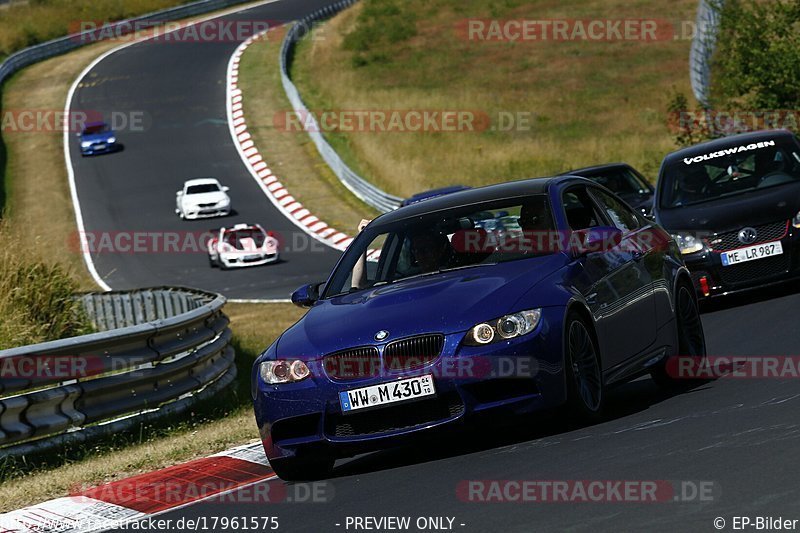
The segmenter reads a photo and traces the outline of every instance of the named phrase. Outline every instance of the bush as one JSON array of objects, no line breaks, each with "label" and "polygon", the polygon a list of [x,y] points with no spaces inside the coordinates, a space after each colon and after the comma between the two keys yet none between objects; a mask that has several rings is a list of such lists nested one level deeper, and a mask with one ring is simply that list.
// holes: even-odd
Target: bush
[{"label": "bush", "polygon": [[690,110],[689,101],[685,94],[674,90],[667,105],[668,117],[668,124],[674,136],[675,144],[680,148],[691,146],[709,140],[715,136],[713,125],[708,123],[707,115],[703,109]]},{"label": "bush", "polygon": [[11,234],[6,227],[0,226],[0,241],[3,245],[0,254],[0,304],[0,349],[3,349],[90,333],[92,326],[81,305],[74,297],[78,285],[61,265],[48,263],[36,257],[31,250],[31,244]]},{"label": "bush", "polygon": [[717,98],[725,102],[715,102],[718,108],[721,103],[758,109],[797,109],[800,104],[800,4],[795,0],[773,0],[769,2],[755,2],[740,0],[728,0],[721,14],[720,31],[714,61],[714,87]]}]

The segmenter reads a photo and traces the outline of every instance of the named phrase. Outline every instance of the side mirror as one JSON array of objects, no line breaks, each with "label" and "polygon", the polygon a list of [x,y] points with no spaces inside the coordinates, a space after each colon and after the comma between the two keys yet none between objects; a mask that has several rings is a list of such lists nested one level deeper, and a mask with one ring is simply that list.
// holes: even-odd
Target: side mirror
[{"label": "side mirror", "polygon": [[181,190],[176,192],[176,196],[178,196],[179,197],[183,195],[183,191]]},{"label": "side mirror", "polygon": [[295,291],[294,291],[291,297],[292,303],[300,307],[311,307],[315,302],[319,300],[320,289],[323,284],[321,283],[315,283],[302,286]]},{"label": "side mirror", "polygon": [[228,192],[230,189],[231,188],[227,186],[223,186],[222,189],[223,192]]},{"label": "side mirror", "polygon": [[595,227],[574,231],[570,237],[570,246],[577,256],[581,256],[596,252],[606,252],[616,247],[621,243],[623,235],[622,231],[616,227],[602,226]]}]

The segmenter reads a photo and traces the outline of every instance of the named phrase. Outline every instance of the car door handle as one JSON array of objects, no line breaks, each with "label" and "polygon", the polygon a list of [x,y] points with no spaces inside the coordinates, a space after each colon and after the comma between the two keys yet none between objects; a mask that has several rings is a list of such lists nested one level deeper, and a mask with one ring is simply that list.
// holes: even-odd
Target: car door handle
[{"label": "car door handle", "polygon": [[633,251],[632,253],[632,257],[634,261],[639,261],[644,258],[646,254],[645,252],[637,251]]}]

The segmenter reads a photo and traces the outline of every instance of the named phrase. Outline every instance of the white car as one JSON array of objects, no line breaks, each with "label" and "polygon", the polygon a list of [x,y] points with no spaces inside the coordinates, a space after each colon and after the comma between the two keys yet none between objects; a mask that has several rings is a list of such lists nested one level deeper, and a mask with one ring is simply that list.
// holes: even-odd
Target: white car
[{"label": "white car", "polygon": [[231,201],[227,193],[229,188],[221,185],[216,178],[199,178],[186,181],[182,189],[176,193],[176,207],[175,212],[183,219],[195,219],[229,215],[231,211]]},{"label": "white car", "polygon": [[218,267],[222,269],[237,268],[261,265],[274,262],[279,259],[279,243],[277,238],[270,232],[265,231],[262,226],[255,224],[238,224],[230,228],[221,228],[216,236],[211,238],[208,242],[209,263],[213,267]]}]

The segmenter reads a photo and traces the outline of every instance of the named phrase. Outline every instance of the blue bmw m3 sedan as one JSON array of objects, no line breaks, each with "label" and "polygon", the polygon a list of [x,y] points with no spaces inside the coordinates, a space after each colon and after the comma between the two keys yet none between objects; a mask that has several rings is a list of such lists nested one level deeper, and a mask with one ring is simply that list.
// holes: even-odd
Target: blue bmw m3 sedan
[{"label": "blue bmw m3 sedan", "polygon": [[277,475],[286,480],[324,477],[336,458],[392,446],[434,429],[468,422],[478,412],[526,413],[563,406],[571,416],[591,420],[600,417],[607,387],[648,373],[665,386],[676,382],[666,363],[675,356],[705,357],[705,343],[693,284],[672,236],[597,183],[574,175],[518,181],[452,193],[407,206],[376,218],[352,242],[325,283],[303,286],[292,295],[293,302],[310,310],[260,355],[253,368],[252,387],[255,415],[265,451]]}]

